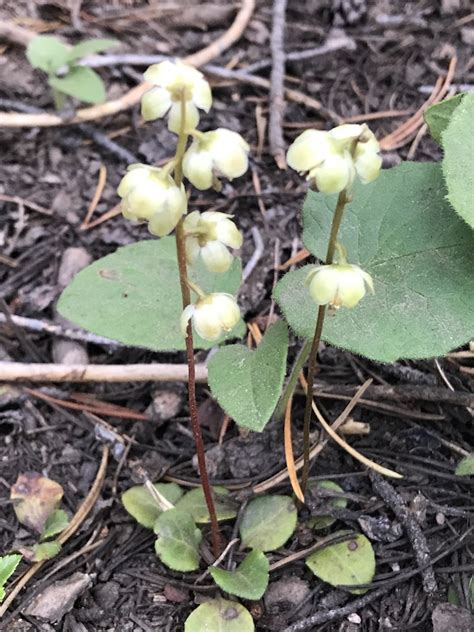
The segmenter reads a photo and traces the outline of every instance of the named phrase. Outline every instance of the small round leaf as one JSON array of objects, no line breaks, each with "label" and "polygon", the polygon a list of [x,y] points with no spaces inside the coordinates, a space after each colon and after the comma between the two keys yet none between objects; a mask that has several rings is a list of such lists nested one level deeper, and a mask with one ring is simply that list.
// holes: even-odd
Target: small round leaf
[{"label": "small round leaf", "polygon": [[256,498],[247,505],[242,518],[240,529],[242,548],[248,547],[264,551],[276,550],[286,542],[296,529],[297,513],[293,500],[289,496],[270,495]]},{"label": "small round leaf", "polygon": [[[191,514],[196,523],[201,524],[210,523],[210,518],[202,487],[198,487],[188,492],[176,503],[176,508]],[[228,497],[229,493],[228,490],[220,486],[213,486],[212,488],[216,512],[218,521],[228,520],[234,518],[237,514],[236,508],[234,504]]]},{"label": "small round leaf", "polygon": [[[317,577],[335,587],[368,584],[372,581],[375,573],[375,555],[370,541],[363,535],[359,534],[349,540],[330,545],[320,550],[315,552],[306,559],[306,564]],[[354,589],[348,591],[354,594],[364,594],[367,589]],[[345,531],[340,531],[339,535],[344,535]]]},{"label": "small round leaf", "polygon": [[244,599],[257,600],[263,596],[267,587],[269,578],[269,561],[261,551],[252,550],[245,558],[235,571],[230,571],[210,566],[209,571],[214,580],[219,587],[226,592]]},{"label": "small round leaf", "polygon": [[[308,521],[308,525],[316,530],[324,529],[330,526],[335,522],[336,518],[329,515],[320,515],[312,518]],[[324,490],[333,491],[340,493],[344,491],[341,487],[332,481],[328,480],[323,480],[309,485],[310,489],[316,491],[320,489]],[[344,498],[330,498],[324,497],[322,500],[324,504],[324,508],[345,508],[347,505],[347,500]]]},{"label": "small round leaf", "polygon": [[221,599],[216,599],[204,603],[192,612],[185,622],[184,632],[254,632],[255,628],[251,615],[246,608],[239,603]]},{"label": "small round leaf", "polygon": [[[161,515],[162,511],[153,497],[144,485],[132,487],[124,492],[121,497],[122,503],[127,512],[140,524],[146,528],[153,529],[157,518]],[[166,498],[171,504],[176,504],[182,495],[182,490],[176,483],[157,483],[154,486],[158,492]]]},{"label": "small round leaf", "polygon": [[158,537],[155,544],[155,551],[163,563],[173,570],[184,572],[196,570],[199,566],[199,547],[202,537],[201,533],[190,514],[176,509],[171,509],[162,513],[157,519],[154,530]]}]

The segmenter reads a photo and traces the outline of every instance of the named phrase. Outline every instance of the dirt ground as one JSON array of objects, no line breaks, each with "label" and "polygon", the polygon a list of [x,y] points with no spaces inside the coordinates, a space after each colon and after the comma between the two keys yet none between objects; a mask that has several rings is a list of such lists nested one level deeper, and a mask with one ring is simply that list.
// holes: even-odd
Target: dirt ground
[{"label": "dirt ground", "polygon": [[[0,554],[29,539],[28,531],[19,529],[9,500],[9,490],[20,472],[38,471],[64,485],[64,508],[73,515],[94,484],[112,432],[115,443],[110,449],[104,479],[92,510],[56,559],[47,562],[19,595],[0,623],[1,631],[178,631],[194,606],[216,591],[209,577],[194,585],[200,573],[180,574],[165,568],[153,553],[153,534],[135,524],[120,505],[120,493],[139,481],[139,465],[153,481],[165,476],[191,487],[198,483],[184,387],[178,384],[34,384],[0,385]],[[416,549],[404,523],[367,471],[331,442],[312,465],[312,477],[337,481],[350,496],[348,507],[338,513],[338,528],[362,529],[372,542],[378,563],[373,589],[365,603],[316,579],[300,559],[271,573],[269,593],[259,602],[247,603],[259,630],[283,630],[317,612],[330,613],[322,623],[301,629],[336,631],[410,630],[443,632],[469,630],[469,581],[474,572],[472,479],[453,475],[462,451],[472,451],[472,375],[462,372],[460,361],[452,358],[381,365],[332,348],[322,348],[317,382],[327,417],[334,420],[357,385],[372,376],[375,385],[354,415],[371,426],[370,434],[349,439],[362,453],[402,473],[405,478],[393,484],[410,515],[422,528],[437,585],[434,591],[426,589],[426,568],[419,569]],[[96,190],[100,169],[106,167],[106,183],[92,217],[96,219],[119,203],[115,189],[129,161],[157,163],[170,156],[171,137],[160,123],[142,125],[137,106],[91,124],[87,129],[65,126],[0,129],[0,312],[52,323],[61,284],[58,274],[65,250],[80,247],[94,260],[147,235],[146,228],[131,226],[119,215],[84,231],[80,227]],[[285,86],[322,103],[321,109],[288,99],[284,115],[284,135],[287,144],[305,127],[327,128],[332,125],[331,112],[342,118],[367,119],[379,139],[389,134],[421,107],[455,55],[457,62],[450,85],[473,84],[472,49],[474,25],[467,0],[395,2],[388,0],[299,0],[287,3],[285,52],[296,53],[322,45],[328,39],[345,37],[349,45],[308,59],[287,61]],[[242,253],[244,267],[258,246],[255,235],[263,240],[263,254],[243,286],[239,299],[248,320],[265,318],[269,314],[276,267],[301,249],[299,212],[306,188],[296,173],[278,170],[261,129],[269,114],[268,89],[223,73],[209,74],[214,96],[213,118],[203,116],[203,126],[226,126],[242,134],[252,146],[251,170],[245,176],[225,186],[221,194],[204,192],[194,197],[195,209],[212,208],[234,213],[246,237]],[[115,37],[123,43],[120,52],[185,56],[209,44],[229,28],[240,3],[146,2],[140,0],[18,1],[0,2],[0,19],[39,32],[52,32],[72,42],[88,37]],[[232,424],[221,437],[222,413],[203,386],[198,392],[206,449],[212,449],[211,475],[241,500],[246,486],[265,480],[285,466],[281,427],[271,423],[261,435],[241,436]],[[30,68],[21,45],[0,39],[0,111],[53,111],[52,97],[40,73]],[[210,62],[215,66],[269,79],[271,66],[272,1],[260,0],[240,40]],[[64,353],[53,335],[0,324],[0,358],[24,363],[53,362]],[[59,621],[44,622],[26,612],[33,599],[52,584],[76,573],[88,574],[91,582]],[[184,362],[180,354],[157,354],[139,349],[90,344],[73,351],[88,355],[91,363]],[[437,160],[441,156],[435,143],[422,132],[383,154],[387,168],[404,159]],[[120,65],[100,69],[111,100],[135,86],[144,67]],[[312,544],[316,535],[302,525],[273,561]],[[303,400],[295,407],[295,449],[300,453]],[[457,594],[458,606],[445,607],[449,593]],[[289,357],[293,359],[300,343],[293,339]],[[292,494],[286,482],[274,490]],[[232,527],[224,525],[224,536],[230,540]]]}]

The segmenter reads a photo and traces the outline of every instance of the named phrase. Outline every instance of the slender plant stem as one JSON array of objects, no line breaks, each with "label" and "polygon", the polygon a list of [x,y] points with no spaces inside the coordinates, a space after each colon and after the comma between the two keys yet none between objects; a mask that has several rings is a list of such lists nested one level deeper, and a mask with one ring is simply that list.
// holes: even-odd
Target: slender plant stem
[{"label": "slender plant stem", "polygon": [[[308,386],[307,390],[304,416],[303,439],[303,456],[304,462],[303,467],[301,487],[305,495],[309,472],[310,434],[310,428],[312,412],[313,389],[316,366],[317,353],[319,348],[326,311],[326,305],[319,305],[315,330],[309,354],[307,381]],[[330,265],[333,261],[337,241],[337,237],[341,222],[345,206],[349,200],[345,189],[339,195],[332,222],[325,264]]]},{"label": "slender plant stem", "polygon": [[[199,421],[196,394],[195,364],[192,325],[189,320],[186,335],[186,347],[188,370],[188,392],[189,412],[203,490],[210,518],[212,547],[216,559],[222,551],[221,536],[205,459],[205,450]],[[183,219],[182,217],[175,230],[177,254],[183,309],[191,303],[190,290],[187,281],[187,268]],[[174,179],[177,186],[181,186],[183,179],[182,163],[187,141],[185,114],[185,101],[183,96],[181,100],[181,126],[177,144],[175,159]]]},{"label": "slender plant stem", "polygon": [[283,390],[274,414],[274,418],[277,420],[283,419],[288,402],[296,387],[299,375],[305,364],[309,355],[312,341],[308,339],[304,343],[300,350],[292,367],[289,378]]}]

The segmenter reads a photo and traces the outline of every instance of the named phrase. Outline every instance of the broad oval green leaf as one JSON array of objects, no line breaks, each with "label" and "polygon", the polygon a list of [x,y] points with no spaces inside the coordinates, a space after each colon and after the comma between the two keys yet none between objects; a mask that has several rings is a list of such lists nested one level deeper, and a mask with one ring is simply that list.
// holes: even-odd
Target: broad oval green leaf
[{"label": "broad oval green leaf", "polygon": [[474,454],[466,457],[461,460],[456,467],[455,474],[459,476],[470,476],[474,475]]},{"label": "broad oval green leaf", "polygon": [[[354,199],[344,215],[339,238],[347,249],[350,262],[361,265],[374,279],[375,295],[365,297],[356,308],[339,310],[335,316],[326,318],[323,335],[325,341],[378,361],[391,362],[401,358],[425,358],[442,355],[468,341],[474,329],[474,235],[449,207],[439,165],[424,163],[406,163],[384,172],[373,184],[355,186]],[[304,282],[310,268],[306,266],[284,276],[277,285],[275,296],[290,325],[297,335],[308,338],[313,337],[317,310]],[[324,259],[336,199],[309,191],[304,207],[304,241],[307,248],[318,257]]]},{"label": "broad oval green leaf", "polygon": [[[321,530],[331,526],[335,521],[337,519],[329,515],[321,515],[313,517],[308,521],[308,525],[316,530]],[[319,490],[319,489],[343,493],[344,490],[337,484],[330,480],[324,480],[309,484],[310,490]],[[329,498],[325,497],[323,501],[326,508],[345,508],[347,505],[347,500],[341,497]]]},{"label": "broad oval green leaf", "polygon": [[161,561],[167,566],[173,570],[184,572],[196,570],[199,566],[199,547],[202,537],[201,533],[190,514],[175,508],[163,512],[158,518],[155,524],[154,529],[158,537],[155,543],[155,550]]},{"label": "broad oval green leaf", "polygon": [[47,520],[40,539],[45,540],[51,538],[60,533],[66,528],[69,523],[69,519],[67,513],[61,509],[57,509],[50,514]]},{"label": "broad oval green leaf", "polygon": [[447,127],[442,134],[442,143],[444,151],[443,171],[448,191],[448,199],[458,214],[468,223],[470,227],[474,229],[474,94],[470,93],[465,95],[461,102],[455,110]]},{"label": "broad oval green leaf", "polygon": [[[156,521],[162,512],[156,501],[144,485],[140,485],[127,489],[120,498],[125,509],[138,523],[147,528],[153,529]],[[183,493],[182,489],[175,483],[158,483],[153,485],[158,492],[166,498],[170,503],[175,505],[181,497]]]},{"label": "broad oval green leaf", "polygon": [[38,35],[31,40],[27,47],[26,52],[27,59],[34,68],[38,68],[49,74],[56,72],[61,67],[67,65],[69,51],[66,45],[60,41],[57,37],[49,35]]},{"label": "broad oval green leaf", "polygon": [[[65,317],[88,330],[132,346],[144,347],[156,351],[185,350],[185,342],[178,323],[182,312],[182,303],[174,237],[166,237],[161,239],[147,240],[119,248],[116,252],[95,262],[77,274],[72,282],[61,295],[58,306],[59,312]],[[229,271],[223,274],[215,274],[208,272],[200,261],[190,271],[190,278],[206,292],[224,292],[235,294],[239,288],[241,280],[241,264],[239,259],[235,259]],[[218,343],[205,341],[194,334],[194,348],[209,348]],[[227,337],[240,337],[245,331],[242,320]]]},{"label": "broad oval green leaf", "polygon": [[222,599],[215,599],[202,604],[189,615],[185,622],[184,631],[189,632],[254,632],[255,628],[251,615],[245,607],[238,603]]},{"label": "broad oval green leaf", "polygon": [[424,113],[424,119],[428,126],[431,135],[440,146],[442,143],[442,134],[447,127],[455,110],[462,101],[466,93],[461,93],[444,100],[429,107]]},{"label": "broad oval green leaf", "polygon": [[[196,523],[201,524],[210,523],[210,518],[202,487],[198,487],[188,492],[177,502],[176,508],[182,511],[187,512],[192,516]],[[220,486],[213,486],[212,488],[215,508],[218,521],[228,520],[234,518],[237,514],[235,503],[230,499],[228,490]]]},{"label": "broad oval green leaf", "polygon": [[82,66],[75,66],[63,77],[49,77],[49,82],[52,87],[62,93],[73,97],[87,103],[97,103],[105,101],[106,97],[106,92],[104,84],[101,78],[95,71],[88,67]]},{"label": "broad oval green leaf", "polygon": [[240,526],[241,544],[242,548],[251,548],[263,551],[273,551],[283,546],[293,533],[296,527],[297,517],[296,507],[290,496],[268,495],[253,499],[245,508]]},{"label": "broad oval green leaf", "polygon": [[100,53],[112,47],[117,46],[120,42],[113,39],[102,39],[98,38],[96,39],[87,40],[77,44],[71,48],[68,54],[68,61],[73,62],[81,59],[89,55]]},{"label": "broad oval green leaf", "polygon": [[209,567],[209,572],[218,586],[227,593],[246,599],[253,600],[257,600],[261,598],[265,592],[269,579],[269,562],[265,555],[261,551],[253,550],[248,554],[235,571],[229,571],[214,567]]},{"label": "broad oval green leaf", "polygon": [[269,329],[256,349],[252,350],[238,344],[223,347],[213,355],[208,364],[209,374],[209,383],[213,395],[222,407],[238,425],[260,432],[264,429],[272,414],[280,396],[286,371],[286,365],[288,346],[288,330],[284,321],[279,321]]},{"label": "broad oval green leaf", "polygon": [[[348,540],[330,545],[310,555],[306,560],[306,564],[314,574],[322,580],[336,587],[369,584],[374,577],[376,565],[374,552],[370,541],[361,533]],[[353,589],[348,591],[354,594],[364,594],[368,589]],[[346,531],[339,531],[339,535],[344,535]]]}]

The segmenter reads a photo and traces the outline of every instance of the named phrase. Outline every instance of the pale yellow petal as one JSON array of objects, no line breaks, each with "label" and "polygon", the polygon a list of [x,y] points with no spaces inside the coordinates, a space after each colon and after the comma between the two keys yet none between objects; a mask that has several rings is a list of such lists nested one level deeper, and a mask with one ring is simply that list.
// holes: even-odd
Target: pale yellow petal
[{"label": "pale yellow petal", "polygon": [[144,120],[149,121],[155,120],[163,117],[170,108],[172,104],[170,94],[166,89],[159,87],[154,87],[143,95],[141,102],[141,113]]},{"label": "pale yellow petal", "polygon": [[218,241],[209,241],[201,250],[201,256],[206,267],[210,272],[223,273],[229,269],[233,261],[233,257],[227,249],[225,245]]},{"label": "pale yellow petal", "polygon": [[[172,132],[179,134],[181,127],[181,102],[174,102],[169,110],[168,121],[168,129]],[[189,129],[197,127],[199,120],[199,114],[197,108],[191,101],[187,101],[185,105],[185,127]]]}]

